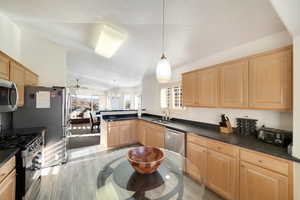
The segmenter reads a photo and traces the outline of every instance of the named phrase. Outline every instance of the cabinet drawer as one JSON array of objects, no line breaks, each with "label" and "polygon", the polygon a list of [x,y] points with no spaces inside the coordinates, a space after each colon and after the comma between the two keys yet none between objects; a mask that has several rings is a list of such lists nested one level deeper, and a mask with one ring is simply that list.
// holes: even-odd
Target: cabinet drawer
[{"label": "cabinet drawer", "polygon": [[236,148],[232,145],[226,144],[224,143],[211,140],[208,140],[207,143],[207,148],[208,148],[217,152],[225,154],[229,156],[235,157],[236,155]]},{"label": "cabinet drawer", "polygon": [[207,145],[207,139],[200,136],[197,136],[191,133],[188,133],[187,137],[187,141],[188,143],[192,143],[202,146],[206,147]]},{"label": "cabinet drawer", "polygon": [[263,154],[257,153],[256,153],[244,150],[240,150],[240,160],[245,161],[264,168],[286,175],[288,175],[289,169],[289,165],[288,161],[286,162],[271,158],[272,157],[261,155]]},{"label": "cabinet drawer", "polygon": [[3,165],[0,169],[0,182],[2,182],[9,174],[15,167],[15,157],[12,158]]}]

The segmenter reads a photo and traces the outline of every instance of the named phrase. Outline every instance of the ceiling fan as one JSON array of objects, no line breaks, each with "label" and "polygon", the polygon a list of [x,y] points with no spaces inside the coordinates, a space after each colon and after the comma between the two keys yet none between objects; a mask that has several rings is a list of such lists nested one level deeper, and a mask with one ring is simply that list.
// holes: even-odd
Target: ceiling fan
[{"label": "ceiling fan", "polygon": [[79,79],[76,79],[76,84],[75,85],[71,85],[70,88],[73,89],[90,89],[86,87],[82,87],[79,83]]}]

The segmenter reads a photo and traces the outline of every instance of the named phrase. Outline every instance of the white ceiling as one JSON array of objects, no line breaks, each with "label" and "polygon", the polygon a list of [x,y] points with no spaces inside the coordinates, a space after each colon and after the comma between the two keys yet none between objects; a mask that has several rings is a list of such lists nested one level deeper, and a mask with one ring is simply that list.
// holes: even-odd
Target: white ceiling
[{"label": "white ceiling", "polygon": [[[138,85],[145,74],[154,73],[157,62],[161,54],[161,22],[162,0],[91,0],[87,1],[79,0],[28,0],[24,1],[12,0],[1,0],[0,11],[7,15],[20,25],[24,27],[34,29],[48,38],[66,47],[67,55],[68,79],[80,78],[83,86],[105,90],[115,86],[112,80],[116,80],[118,87],[130,87]],[[167,27],[166,54],[173,67],[179,66],[213,54],[271,34],[285,30],[285,28],[268,0],[167,0]],[[113,57],[108,59],[94,53],[89,44],[90,33],[95,24],[102,22],[112,24],[126,31],[129,37]]]}]

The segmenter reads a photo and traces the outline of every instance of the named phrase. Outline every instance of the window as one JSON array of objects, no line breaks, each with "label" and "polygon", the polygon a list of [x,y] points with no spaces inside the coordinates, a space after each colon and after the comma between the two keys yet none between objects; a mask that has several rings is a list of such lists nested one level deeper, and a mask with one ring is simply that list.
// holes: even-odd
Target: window
[{"label": "window", "polygon": [[180,86],[176,86],[172,88],[172,105],[173,109],[181,109],[182,107],[182,88]]},{"label": "window", "polygon": [[177,86],[175,86],[164,88],[161,89],[161,97],[160,95],[161,108],[166,109],[166,108],[173,109],[182,109],[182,91],[181,86],[175,85]]},{"label": "window", "polygon": [[124,109],[128,110],[131,109],[132,104],[131,99],[131,95],[124,95]]},{"label": "window", "polygon": [[141,107],[141,95],[135,95],[134,98],[134,109],[137,110]]},{"label": "window", "polygon": [[161,101],[160,99],[161,103],[161,108],[170,108],[170,102],[171,94],[170,96],[171,91],[170,93],[171,88],[162,88],[161,91]]},{"label": "window", "polygon": [[87,95],[72,95],[70,96],[71,100],[71,113],[70,115],[72,119],[77,118],[89,118],[89,112],[97,111],[99,108],[99,102],[100,104],[99,96]]}]

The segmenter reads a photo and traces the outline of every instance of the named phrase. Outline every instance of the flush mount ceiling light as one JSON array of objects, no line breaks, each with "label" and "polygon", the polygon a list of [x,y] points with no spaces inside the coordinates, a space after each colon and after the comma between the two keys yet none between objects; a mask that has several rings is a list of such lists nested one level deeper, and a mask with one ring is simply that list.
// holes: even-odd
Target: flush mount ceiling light
[{"label": "flush mount ceiling light", "polygon": [[162,83],[166,83],[170,81],[171,79],[171,67],[169,62],[167,59],[167,58],[164,53],[165,51],[165,0],[161,0],[163,1],[163,10],[162,15],[163,13],[162,20],[163,18],[162,29],[162,55],[157,65],[156,71],[156,75],[158,82]]},{"label": "flush mount ceiling light", "polygon": [[102,25],[99,30],[99,34],[96,45],[95,50],[96,53],[108,58],[112,57],[115,53],[120,47],[126,39],[127,38],[127,34],[112,27],[107,25]]}]

